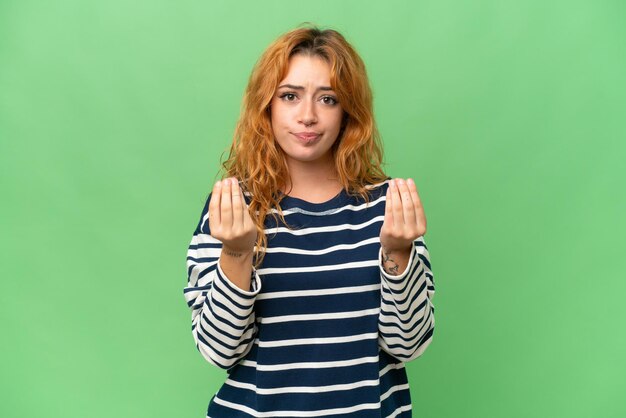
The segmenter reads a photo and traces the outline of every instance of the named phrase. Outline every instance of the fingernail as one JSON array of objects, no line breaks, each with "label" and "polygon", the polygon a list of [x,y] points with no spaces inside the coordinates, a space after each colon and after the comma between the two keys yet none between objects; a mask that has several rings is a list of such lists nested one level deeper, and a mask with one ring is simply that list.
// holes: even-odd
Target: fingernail
[{"label": "fingernail", "polygon": [[215,187],[221,187],[221,181],[218,180],[215,184]]},{"label": "fingernail", "polygon": [[412,185],[413,183],[414,185],[414,182],[412,178],[409,178],[407,182]]},{"label": "fingernail", "polygon": [[398,179],[398,183],[399,185],[403,185],[404,184],[404,180],[402,179]]},{"label": "fingernail", "polygon": [[390,185],[391,187],[395,187],[396,186],[395,179],[391,179],[390,181]]}]

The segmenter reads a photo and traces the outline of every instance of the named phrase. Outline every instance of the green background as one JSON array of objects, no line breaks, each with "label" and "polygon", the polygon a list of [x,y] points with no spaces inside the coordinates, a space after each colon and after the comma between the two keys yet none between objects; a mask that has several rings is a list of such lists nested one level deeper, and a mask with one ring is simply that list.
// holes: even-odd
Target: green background
[{"label": "green background", "polygon": [[626,3],[620,0],[348,1],[168,1],[0,0],[0,219],[1,417],[203,417],[209,400],[226,375],[200,358],[190,334],[190,313],[184,301],[186,247],[230,141],[248,74],[261,52],[276,36],[306,21],[341,30],[362,55],[369,72],[390,176],[415,178],[428,216],[428,241],[435,275],[437,320],[434,342],[423,356],[408,365],[415,417],[626,417],[626,367],[624,243],[626,127]]}]

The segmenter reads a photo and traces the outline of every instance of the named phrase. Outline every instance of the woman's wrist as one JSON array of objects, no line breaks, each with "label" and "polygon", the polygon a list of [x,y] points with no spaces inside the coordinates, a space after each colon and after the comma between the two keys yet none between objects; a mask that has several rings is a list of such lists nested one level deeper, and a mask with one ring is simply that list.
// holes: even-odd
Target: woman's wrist
[{"label": "woman's wrist", "polygon": [[231,258],[238,259],[240,260],[248,258],[252,258],[254,251],[253,249],[247,250],[243,250],[239,249],[231,248],[226,245],[224,245],[223,244],[221,253]]},{"label": "woman's wrist", "polygon": [[251,287],[251,279],[253,255],[253,250],[246,251],[237,249],[232,249],[226,246],[223,246],[219,261],[220,267],[228,279],[239,288],[245,291],[250,291]]},{"label": "woman's wrist", "polygon": [[404,249],[390,249],[385,247],[381,247],[382,259],[382,267],[385,272],[390,275],[397,276],[406,269],[411,254],[412,244],[410,246]]}]

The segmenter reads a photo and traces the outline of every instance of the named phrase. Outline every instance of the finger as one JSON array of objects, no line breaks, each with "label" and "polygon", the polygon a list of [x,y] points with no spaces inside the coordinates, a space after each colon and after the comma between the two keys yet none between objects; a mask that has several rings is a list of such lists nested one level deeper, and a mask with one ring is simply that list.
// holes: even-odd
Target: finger
[{"label": "finger", "polygon": [[401,197],[402,203],[402,210],[405,227],[414,228],[416,224],[415,208],[412,200],[411,193],[407,184],[403,179],[399,179],[398,183],[398,187],[399,193]]},{"label": "finger", "polygon": [[229,179],[225,179],[222,183],[221,204],[220,210],[221,216],[221,222],[225,227],[230,229],[232,226],[233,218],[232,209],[231,186]]},{"label": "finger", "polygon": [[399,179],[394,179],[392,183],[391,191],[392,195],[392,202],[393,200],[392,209],[393,213],[394,227],[403,225],[404,221],[403,217],[403,213],[402,202],[398,186]]},{"label": "finger", "polygon": [[214,185],[212,192],[211,199],[209,205],[209,220],[211,223],[215,222],[215,224],[219,224],[221,221],[220,211],[221,195],[221,188],[222,186],[220,181],[217,181]]},{"label": "finger", "polygon": [[244,200],[243,220],[243,224],[246,231],[250,229],[255,226],[253,221],[250,215],[248,206],[246,205]]},{"label": "finger", "polygon": [[421,206],[421,200],[419,197],[418,193],[417,188],[413,180],[414,179],[408,179],[407,183],[411,196],[413,202],[416,207]]},{"label": "finger", "polygon": [[415,212],[416,220],[417,224],[422,226],[425,228],[426,224],[426,220],[424,211],[422,203],[418,193],[417,188],[413,180],[409,179],[408,181],[409,189],[411,193],[412,200],[415,208]]},{"label": "finger", "polygon": [[233,213],[233,225],[243,226],[243,206],[241,192],[237,179],[233,177],[230,179],[231,183],[231,193]]}]

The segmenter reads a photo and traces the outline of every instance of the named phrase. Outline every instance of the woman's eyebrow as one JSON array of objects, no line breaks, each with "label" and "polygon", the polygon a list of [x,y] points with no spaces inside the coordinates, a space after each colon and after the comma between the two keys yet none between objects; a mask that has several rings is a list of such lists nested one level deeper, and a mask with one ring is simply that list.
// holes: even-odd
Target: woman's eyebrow
[{"label": "woman's eyebrow", "polygon": [[[279,89],[282,88],[287,88],[295,90],[304,90],[303,86],[294,85],[290,84],[283,84],[278,87]],[[326,86],[321,86],[316,89],[316,91],[333,91],[332,87]]]}]

